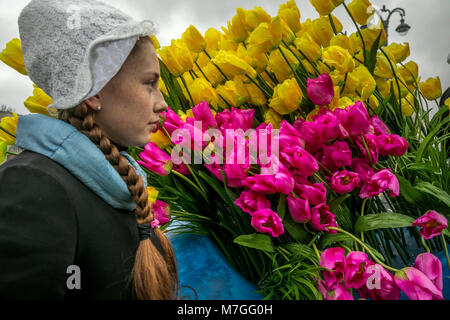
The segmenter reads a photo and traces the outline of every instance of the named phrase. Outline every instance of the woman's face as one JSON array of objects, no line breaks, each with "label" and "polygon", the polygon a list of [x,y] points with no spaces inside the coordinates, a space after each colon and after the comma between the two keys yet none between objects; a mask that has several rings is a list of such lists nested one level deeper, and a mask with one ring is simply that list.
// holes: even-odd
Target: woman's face
[{"label": "woman's face", "polygon": [[[127,59],[120,70],[110,82],[95,96],[86,100],[87,105],[96,111],[95,122],[114,143],[124,147],[144,146],[150,142],[151,133],[157,129],[161,112],[165,111],[168,107],[158,87],[160,68],[156,53],[151,41],[139,40],[140,42]],[[102,107],[101,111],[97,111],[98,106]]]}]

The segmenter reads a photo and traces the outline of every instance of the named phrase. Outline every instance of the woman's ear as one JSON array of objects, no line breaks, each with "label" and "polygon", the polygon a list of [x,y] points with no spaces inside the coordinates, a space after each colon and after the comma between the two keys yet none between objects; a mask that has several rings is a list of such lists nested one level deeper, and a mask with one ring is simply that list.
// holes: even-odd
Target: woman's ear
[{"label": "woman's ear", "polygon": [[88,107],[95,111],[99,111],[100,110],[102,106],[101,103],[100,96],[97,94],[85,100],[84,101]]}]

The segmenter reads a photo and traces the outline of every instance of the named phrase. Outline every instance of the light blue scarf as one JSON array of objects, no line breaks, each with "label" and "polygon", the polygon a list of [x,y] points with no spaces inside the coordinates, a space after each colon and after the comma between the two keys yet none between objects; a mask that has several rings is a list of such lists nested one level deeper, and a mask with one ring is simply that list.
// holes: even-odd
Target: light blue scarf
[{"label": "light blue scarf", "polygon": [[[114,208],[119,209],[134,211],[136,205],[131,196],[125,183],[118,173],[106,159],[104,155],[100,149],[84,135],[73,126],[63,121],[39,114],[26,115],[19,116],[16,134],[16,145],[20,147],[46,156],[62,165],[94,192]],[[147,187],[147,175],[140,167],[136,161],[124,150],[119,153],[124,156],[130,164],[143,179],[145,187]]]}]

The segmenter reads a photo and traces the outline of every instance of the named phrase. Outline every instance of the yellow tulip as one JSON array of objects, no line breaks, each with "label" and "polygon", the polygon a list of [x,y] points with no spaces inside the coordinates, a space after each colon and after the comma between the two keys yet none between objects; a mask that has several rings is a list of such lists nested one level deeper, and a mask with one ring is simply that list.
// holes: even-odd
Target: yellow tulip
[{"label": "yellow tulip", "polygon": [[281,121],[283,120],[282,116],[273,109],[271,107],[264,112],[264,122],[267,124],[272,124],[273,128],[275,129],[279,129],[280,127]]},{"label": "yellow tulip", "polygon": [[240,58],[234,53],[230,51],[220,51],[212,60],[225,74],[228,78],[232,78],[236,75],[248,75],[252,78],[256,78],[256,72],[251,65],[244,60]]},{"label": "yellow tulip", "polygon": [[414,96],[410,93],[408,93],[401,101],[401,111],[404,116],[409,117],[413,114],[414,110],[413,105],[414,107]]},{"label": "yellow tulip", "polygon": [[373,92],[376,88],[377,84],[371,73],[369,71],[364,65],[361,65],[356,68],[355,68],[354,72],[355,76],[359,78],[360,82],[360,83],[357,89],[360,94],[361,94],[361,99],[366,100],[371,96]]},{"label": "yellow tulip", "polygon": [[296,80],[294,79],[288,79],[274,88],[274,93],[272,99],[270,99],[269,106],[282,115],[288,114],[298,109],[303,98],[302,92]]},{"label": "yellow tulip", "polygon": [[191,52],[192,51],[198,53],[202,51],[206,48],[206,42],[202,35],[197,29],[194,25],[190,25],[182,35],[182,39],[185,43]]},{"label": "yellow tulip", "polygon": [[397,72],[404,78],[407,84],[413,84],[415,83],[418,76],[418,64],[413,61],[409,61],[408,63],[404,64],[404,66],[398,68]]},{"label": "yellow tulip", "polygon": [[[295,56],[288,50],[283,47],[280,47],[283,54],[283,56],[279,50],[275,50],[270,53],[268,65],[272,71],[276,73],[276,74],[281,73],[289,75],[293,74],[292,70],[290,66],[295,70],[299,66],[299,62]],[[287,58],[288,62],[285,61],[287,60],[283,57]]]},{"label": "yellow tulip", "polygon": [[331,40],[330,41],[330,46],[339,46],[343,48],[348,50],[348,52],[352,55],[354,54],[356,50],[355,49],[352,42],[347,36],[342,34],[338,34],[338,35],[333,36]]},{"label": "yellow tulip", "polygon": [[[332,28],[328,17],[323,16],[317,19],[316,19],[311,22],[311,28],[308,32],[311,34],[314,41],[323,47],[329,46],[331,40],[334,35],[334,32]],[[333,19],[337,32],[341,32],[343,27],[341,23],[336,17],[332,15]]]},{"label": "yellow tulip", "polygon": [[216,108],[218,104],[218,96],[216,90],[212,86],[210,82],[205,79],[201,78],[197,78],[190,84],[189,89],[195,105],[199,104],[200,102],[207,101],[211,105]]},{"label": "yellow tulip", "polygon": [[206,44],[206,49],[207,51],[216,50],[218,49],[218,44],[221,39],[221,33],[217,30],[214,28],[208,28],[210,29],[206,30],[204,37]]},{"label": "yellow tulip", "polygon": [[290,0],[284,4],[281,4],[278,11],[278,16],[280,16],[288,25],[291,30],[295,33],[296,33],[301,29],[300,20],[300,12],[294,0]]},{"label": "yellow tulip", "polygon": [[316,43],[308,33],[304,33],[301,37],[295,39],[294,43],[297,49],[301,51],[306,57],[309,61],[315,62],[316,61],[320,58],[321,54],[321,50],[320,46]]},{"label": "yellow tulip", "polygon": [[158,190],[151,186],[148,186],[147,188],[148,196],[148,200],[150,204],[153,204],[157,199],[159,193]]},{"label": "yellow tulip", "polygon": [[226,80],[217,68],[212,62],[210,62],[204,67],[202,67],[202,71],[213,86],[216,86],[220,84],[225,82]]},{"label": "yellow tulip", "polygon": [[[387,37],[386,31],[382,28],[367,28],[360,31],[362,35],[364,40],[365,49],[370,52],[381,31],[381,34],[378,47],[380,47],[386,43]],[[362,50],[363,48],[361,39],[358,33],[352,33],[349,38],[352,43],[354,48]]]},{"label": "yellow tulip", "polygon": [[233,107],[238,107],[248,102],[249,96],[244,84],[240,79],[236,77],[233,81],[227,81],[224,85],[216,87],[217,93],[229,104]]},{"label": "yellow tulip", "polygon": [[319,15],[324,16],[326,16],[332,12],[335,8],[335,4],[330,0],[310,0],[310,2],[319,14]]},{"label": "yellow tulip", "polygon": [[15,141],[16,129],[17,131],[18,115],[15,113],[13,113],[13,116],[3,117],[0,122],[0,141],[2,140],[6,142],[9,145],[14,145]]},{"label": "yellow tulip", "polygon": [[151,142],[155,143],[159,148],[163,149],[171,145],[171,141],[170,140],[161,129],[160,129],[155,132],[151,133]]},{"label": "yellow tulip", "polygon": [[351,14],[356,21],[357,22],[361,25],[367,25],[369,18],[373,15],[374,11],[370,2],[371,1],[365,0],[353,0],[352,2],[348,4],[348,8]]},{"label": "yellow tulip", "polygon": [[340,94],[340,87],[338,86],[334,86],[334,96],[332,100],[329,105],[329,107],[332,111],[333,110],[339,106]]},{"label": "yellow tulip", "polygon": [[410,50],[409,43],[406,42],[402,44],[394,43],[392,43],[388,46],[385,49],[390,52],[393,56],[396,62],[396,63],[400,63],[410,56]]},{"label": "yellow tulip", "polygon": [[263,22],[259,26],[254,29],[247,40],[248,44],[248,51],[251,56],[258,53],[265,53],[270,51],[276,48],[280,45],[282,37],[282,31],[281,20],[278,16],[271,19],[270,23]]},{"label": "yellow tulip", "polygon": [[352,72],[355,66],[354,60],[347,50],[339,46],[329,46],[323,50],[322,57],[323,62],[328,65],[333,67],[341,73],[344,74],[348,72]]},{"label": "yellow tulip", "polygon": [[150,38],[155,49],[156,50],[160,49],[161,47],[159,42],[156,36],[155,35],[151,35]]},{"label": "yellow tulip", "polygon": [[390,91],[390,83],[384,79],[375,76],[374,78],[376,82],[378,92],[383,96],[381,97],[385,98],[389,95]]},{"label": "yellow tulip", "polygon": [[247,28],[245,20],[245,10],[241,8],[237,8],[237,12],[235,16],[233,17],[231,22],[227,20],[228,30],[231,34],[231,35],[235,42],[244,42],[248,38],[249,34],[248,28]]},{"label": "yellow tulip", "polygon": [[245,13],[245,21],[249,31],[252,31],[259,26],[262,22],[270,23],[271,19],[271,16],[265,11],[260,7],[255,7],[254,10],[246,10]]},{"label": "yellow tulip", "polygon": [[28,97],[24,102],[25,107],[31,112],[34,113],[38,113],[50,116],[49,112],[48,112],[47,108],[52,102],[52,98],[49,96],[41,89],[34,84],[33,83],[34,88],[33,92],[33,96]]},{"label": "yellow tulip", "polygon": [[385,51],[388,58],[381,52],[378,52],[376,56],[376,63],[374,71],[374,75],[375,75],[381,78],[390,79],[394,76],[393,71],[393,70],[396,71],[396,65],[395,60],[391,53],[389,51]]},{"label": "yellow tulip", "polygon": [[360,79],[355,71],[348,73],[347,74],[346,80],[344,75],[345,83],[344,94],[351,95],[355,95],[355,91],[359,89],[361,86],[361,79]]},{"label": "yellow tulip", "polygon": [[430,78],[425,81],[426,82],[421,82],[419,83],[419,87],[420,91],[424,97],[428,100],[433,100],[437,99],[442,96],[442,91],[441,82],[439,77],[435,77],[437,78]]},{"label": "yellow tulip", "polygon": [[[172,45],[163,47],[158,52],[163,62],[174,76],[180,76],[186,71],[190,70],[193,66],[193,62],[190,54],[188,49],[181,46],[176,46],[174,40],[172,40]],[[191,67],[185,70],[185,66],[189,66],[189,63],[185,62],[190,60]]]},{"label": "yellow tulip", "polygon": [[335,6],[336,7],[342,4],[345,0],[331,0]]},{"label": "yellow tulip", "polygon": [[379,101],[374,95],[371,95],[369,98],[369,104],[370,108],[367,108],[368,111],[371,116],[373,113],[379,105],[380,102]]},{"label": "yellow tulip", "polygon": [[[392,88],[393,89],[392,91],[397,99],[404,97],[409,93],[408,87],[402,84],[405,83],[407,83],[406,82],[400,74],[397,74],[398,82],[398,86],[397,86],[397,82],[394,78],[390,80],[389,84]],[[400,97],[399,94],[399,89],[398,87],[400,87]]]},{"label": "yellow tulip", "polygon": [[24,64],[22,48],[21,47],[21,43],[18,38],[14,38],[6,44],[6,48],[0,52],[0,60],[23,75],[27,75],[26,69]]},{"label": "yellow tulip", "polygon": [[266,68],[268,63],[268,59],[266,55],[263,53],[258,53],[253,56],[250,56],[247,49],[245,47],[243,43],[239,43],[238,46],[236,53],[237,56],[248,63],[250,66],[254,68],[257,73],[261,73],[265,71]]},{"label": "yellow tulip", "polygon": [[267,104],[267,100],[266,97],[262,91],[256,85],[252,83],[247,83],[249,84],[245,84],[246,89],[248,93],[249,98],[248,102],[252,105],[258,106],[262,106]]},{"label": "yellow tulip", "polygon": [[343,109],[344,109],[348,106],[352,105],[356,102],[349,97],[345,96],[339,99],[338,108]]},{"label": "yellow tulip", "polygon": [[180,39],[176,40],[172,40],[171,45],[173,51],[185,71],[186,72],[192,69],[194,64],[194,60],[195,62],[199,56],[192,52],[191,52],[184,41]]},{"label": "yellow tulip", "polygon": [[236,51],[237,47],[237,43],[232,39],[227,38],[227,37],[223,35],[222,34],[221,39],[218,44],[218,47],[219,51]]},{"label": "yellow tulip", "polygon": [[295,35],[286,22],[282,19],[280,19],[280,21],[282,28],[282,39],[289,45],[293,43],[295,39]]}]

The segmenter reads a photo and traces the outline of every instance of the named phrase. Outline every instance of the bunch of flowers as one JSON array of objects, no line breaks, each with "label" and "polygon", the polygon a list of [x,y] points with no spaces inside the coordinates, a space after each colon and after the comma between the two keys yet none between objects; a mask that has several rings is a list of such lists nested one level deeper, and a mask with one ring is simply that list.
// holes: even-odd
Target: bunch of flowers
[{"label": "bunch of flowers", "polygon": [[[447,155],[450,117],[443,117],[450,107],[449,101],[432,116],[428,102],[435,101],[443,94],[439,77],[421,80],[417,63],[407,60],[410,54],[409,43],[388,43],[383,25],[370,23],[373,12],[369,0],[310,0],[320,17],[300,20],[300,10],[292,0],[280,6],[277,15],[273,17],[259,7],[249,10],[238,8],[234,17],[220,31],[211,27],[203,35],[192,25],[168,46],[161,47],[154,36],[152,40],[160,58],[161,72],[160,89],[170,107],[159,130],[153,134],[149,145],[128,149],[149,175],[149,183],[160,192],[159,198],[171,205],[170,218],[162,218],[165,204],[153,210],[162,214],[158,220],[163,229],[176,220],[190,223],[175,227],[176,231],[205,234],[213,239],[233,266],[258,287],[267,298],[288,299],[352,298],[357,294],[362,298],[398,299],[399,288],[411,299],[443,298],[439,272],[431,273],[430,265],[437,265],[431,254],[447,249],[447,219],[450,214],[450,169]],[[13,39],[0,54],[0,60],[26,76],[19,39]],[[24,104],[30,111],[55,116],[46,110],[52,99],[37,86]],[[17,119],[16,115],[2,120],[0,127],[0,152],[8,144],[14,144]],[[344,8],[357,29],[349,35],[333,12],[339,5]],[[408,234],[427,254],[417,256],[413,269],[409,250]],[[367,288],[370,266],[380,277],[381,288]],[[393,267],[402,263],[406,267],[400,270]]]}]

